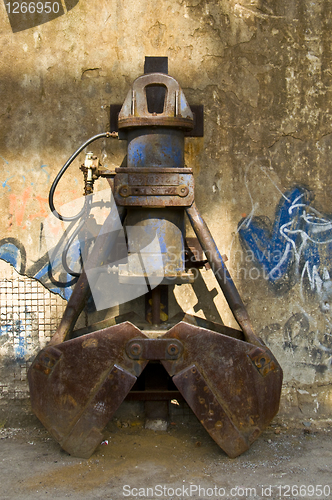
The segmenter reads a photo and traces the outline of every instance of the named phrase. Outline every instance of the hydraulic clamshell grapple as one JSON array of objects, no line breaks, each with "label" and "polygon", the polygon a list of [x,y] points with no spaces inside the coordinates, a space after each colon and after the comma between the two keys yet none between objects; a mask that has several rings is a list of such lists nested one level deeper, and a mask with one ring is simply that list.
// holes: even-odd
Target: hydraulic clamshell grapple
[{"label": "hydraulic clamshell grapple", "polygon": [[[37,356],[28,373],[32,410],[65,451],[75,456],[88,458],[102,440],[102,430],[131,390],[148,363],[158,362],[163,366],[175,386],[212,438],[232,458],[247,450],[278,411],[282,380],[282,370],[271,352],[254,333],[247,312],[208,228],[198,212],[194,199],[194,182],[192,170],[184,167],[184,135],[195,134],[200,127],[200,109],[196,106],[194,115],[177,81],[164,70],[165,58],[146,58],[146,73],[135,80],[118,114],[117,124],[120,139],[128,140],[127,162],[113,173],[103,169],[90,152],[82,168],[86,183],[86,194],[91,194],[94,179],[103,176],[109,180],[115,202],[85,262],[60,324],[50,342]],[[197,267],[208,262],[239,326],[239,330],[184,314],[163,321],[161,315],[161,291],[165,285],[192,283],[195,278],[186,261],[185,213],[187,215],[206,260],[195,262]],[[150,310],[148,320],[133,314],[116,317],[80,330],[73,329],[88,297],[98,285],[99,270],[106,264],[116,242],[114,235],[114,222],[119,219],[127,231],[128,258],[116,267],[118,283],[133,286],[145,282],[150,292]],[[89,140],[70,158],[59,174],[50,195],[50,206],[56,216],[65,220],[55,210],[52,199],[56,183],[69,165],[83,148],[99,137],[114,137],[118,134],[106,132]],[[173,391],[147,391],[146,399],[157,400],[172,399]],[[149,71],[149,64],[155,67],[162,66],[160,71]],[[151,243],[156,238],[160,255]]]}]

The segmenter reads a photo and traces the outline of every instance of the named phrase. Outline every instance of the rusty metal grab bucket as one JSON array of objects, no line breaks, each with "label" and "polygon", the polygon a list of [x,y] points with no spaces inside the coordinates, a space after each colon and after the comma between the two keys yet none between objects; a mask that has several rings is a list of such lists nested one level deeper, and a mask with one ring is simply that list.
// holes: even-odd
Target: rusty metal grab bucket
[{"label": "rusty metal grab bucket", "polygon": [[[194,116],[178,83],[166,73],[152,72],[139,77],[134,83],[119,113],[118,122],[120,138],[128,140],[127,166],[122,166],[112,174],[102,169],[98,161],[89,159],[82,167],[86,182],[86,194],[92,191],[94,178],[104,176],[110,180],[117,208],[109,214],[82,271],[59,326],[48,345],[37,355],[28,374],[33,411],[63,449],[75,456],[88,458],[102,440],[102,430],[131,390],[140,375],[150,361],[160,362],[185,400],[212,438],[231,457],[235,457],[247,450],[278,411],[282,380],[282,370],[271,352],[254,333],[245,307],[208,228],[199,213],[194,201],[194,184],[191,170],[184,167],[184,134],[194,128]],[[177,269],[168,265],[167,255],[163,255],[164,271],[162,284],[193,282],[193,278],[183,257],[183,244],[185,237],[183,218],[186,213],[207,260],[239,325],[239,330],[186,315],[162,322],[160,316],[160,298],[158,286],[152,292],[152,324],[133,315],[115,318],[74,332],[76,321],[93,286],[87,275],[88,270],[100,266],[107,260],[114,242],[109,236],[109,229],[118,215],[124,225],[150,227],[152,220],[158,234],[175,242],[178,247]],[[164,88],[164,102],[157,112],[146,103],[149,87]],[[135,283],[138,278],[148,278],[129,265],[119,268],[119,282]],[[57,182],[72,160],[78,155],[77,151],[63,168]],[[116,136],[106,132],[93,138]],[[52,200],[54,185],[49,204],[57,216]],[[132,240],[134,250],[139,242]]]}]

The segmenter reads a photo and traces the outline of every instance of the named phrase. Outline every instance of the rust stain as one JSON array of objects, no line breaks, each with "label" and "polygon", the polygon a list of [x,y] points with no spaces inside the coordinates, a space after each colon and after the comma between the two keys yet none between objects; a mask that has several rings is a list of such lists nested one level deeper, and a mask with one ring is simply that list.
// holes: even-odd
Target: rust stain
[{"label": "rust stain", "polygon": [[95,338],[90,338],[92,339],[88,339],[82,342],[82,348],[94,348],[98,347],[98,340]]},{"label": "rust stain", "polygon": [[188,167],[192,168],[195,176],[199,174],[201,169],[201,165],[199,161],[199,154],[203,151],[204,147],[204,138],[197,138],[196,136],[195,140],[187,140],[185,143],[185,162]]},{"label": "rust stain", "polygon": [[61,406],[65,406],[69,403],[71,405],[75,407],[77,407],[77,403],[75,399],[69,394],[64,394],[61,398]]}]

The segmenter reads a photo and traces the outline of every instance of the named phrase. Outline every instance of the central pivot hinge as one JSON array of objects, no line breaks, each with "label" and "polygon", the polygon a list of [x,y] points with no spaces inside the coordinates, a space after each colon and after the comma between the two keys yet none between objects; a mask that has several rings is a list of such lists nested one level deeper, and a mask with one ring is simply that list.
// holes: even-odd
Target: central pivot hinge
[{"label": "central pivot hinge", "polygon": [[179,341],[175,339],[133,339],[128,342],[125,349],[129,358],[137,360],[175,360],[179,359],[182,355],[184,350],[183,344]]}]

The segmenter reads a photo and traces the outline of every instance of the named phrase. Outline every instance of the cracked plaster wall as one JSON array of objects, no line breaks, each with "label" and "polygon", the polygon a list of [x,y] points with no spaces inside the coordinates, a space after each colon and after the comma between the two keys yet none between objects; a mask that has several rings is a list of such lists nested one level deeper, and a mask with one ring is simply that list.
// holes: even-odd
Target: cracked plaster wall
[{"label": "cracked plaster wall", "polygon": [[[281,0],[162,1],[157,4],[149,0],[81,1],[67,14],[45,24],[12,34],[4,6],[0,6],[0,67],[1,173],[0,198],[2,257],[30,276],[37,276],[45,264],[44,221],[48,214],[47,196],[52,180],[65,161],[80,144],[92,135],[108,129],[109,105],[123,102],[132,81],[143,72],[144,55],[169,57],[169,74],[178,80],[191,104],[203,104],[205,111],[205,137],[186,140],[186,164],[194,169],[196,181],[196,202],[228,263],[258,333],[262,336],[280,360],[285,372],[285,393],[289,399],[284,408],[300,407],[298,389],[315,394],[306,406],[315,413],[331,408],[332,347],[331,326],[332,285],[330,279],[332,268],[330,244],[332,204],[330,195],[332,130],[331,95],[331,1]],[[187,286],[175,289],[175,296],[185,310],[217,321],[221,315],[226,324],[234,324],[210,272],[202,270],[202,281],[192,290]],[[57,206],[82,195],[82,178],[76,161],[60,186],[56,199]],[[125,142],[101,141],[92,148],[110,168],[119,166],[125,154]],[[279,275],[268,274],[277,266]]]}]

